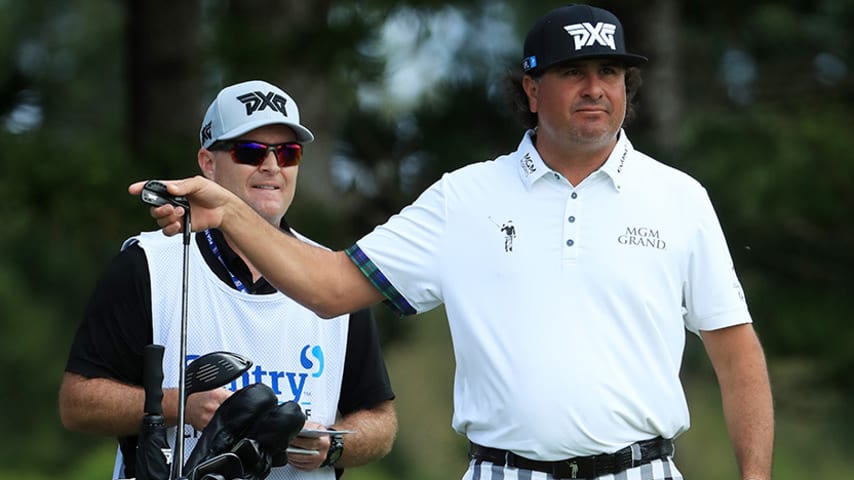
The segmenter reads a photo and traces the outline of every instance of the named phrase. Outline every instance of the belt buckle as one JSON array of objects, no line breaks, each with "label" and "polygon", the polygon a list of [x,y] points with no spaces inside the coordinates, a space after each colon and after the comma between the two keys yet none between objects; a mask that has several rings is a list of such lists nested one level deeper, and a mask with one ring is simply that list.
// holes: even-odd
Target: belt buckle
[{"label": "belt buckle", "polygon": [[578,470],[579,468],[576,461],[572,460],[570,461],[566,461],[569,467],[570,471],[570,478],[572,479],[576,479],[578,474]]}]

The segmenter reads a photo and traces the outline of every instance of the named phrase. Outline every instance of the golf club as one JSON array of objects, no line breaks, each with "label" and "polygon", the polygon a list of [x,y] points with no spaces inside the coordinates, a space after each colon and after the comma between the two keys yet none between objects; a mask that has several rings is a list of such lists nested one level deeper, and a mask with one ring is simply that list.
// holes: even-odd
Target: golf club
[{"label": "golf club", "polygon": [[250,368],[254,364],[251,360],[235,353],[220,351],[205,354],[195,359],[187,365],[185,373],[186,382],[185,393],[187,397],[194,393],[211,390],[225,385],[237,378]]},{"label": "golf club", "polygon": [[202,463],[192,472],[190,480],[215,479],[223,479],[227,480],[236,479],[242,477],[244,472],[241,460],[235,453],[227,452],[216,456]]},{"label": "golf club", "polygon": [[191,235],[190,208],[189,202],[186,198],[169,194],[165,184],[156,180],[150,180],[144,184],[140,196],[143,203],[154,206],[161,206],[168,203],[174,206],[184,207],[183,226],[183,270],[182,293],[182,312],[181,316],[179,366],[178,393],[178,422],[176,430],[175,449],[173,457],[173,478],[177,479],[182,477],[182,473],[184,454],[184,430],[186,399],[185,391],[186,375],[187,325],[187,315],[189,247]]}]

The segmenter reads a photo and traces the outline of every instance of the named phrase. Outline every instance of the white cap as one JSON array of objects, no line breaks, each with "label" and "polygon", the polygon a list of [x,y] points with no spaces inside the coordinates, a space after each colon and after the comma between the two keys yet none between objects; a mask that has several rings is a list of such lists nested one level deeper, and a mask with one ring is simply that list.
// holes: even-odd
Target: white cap
[{"label": "white cap", "polygon": [[265,125],[282,124],[292,128],[296,134],[298,143],[311,143],[314,138],[312,132],[300,124],[299,110],[295,101],[281,89],[264,81],[255,80],[232,85],[221,90],[208,109],[203,121],[200,133],[200,144],[207,149],[216,141],[236,138],[250,131]]}]

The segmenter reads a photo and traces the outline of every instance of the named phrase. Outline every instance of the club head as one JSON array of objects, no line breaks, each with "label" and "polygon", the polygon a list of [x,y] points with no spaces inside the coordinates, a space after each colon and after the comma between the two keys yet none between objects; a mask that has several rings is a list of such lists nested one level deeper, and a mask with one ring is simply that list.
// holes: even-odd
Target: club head
[{"label": "club head", "polygon": [[223,476],[224,475],[210,473],[209,474],[205,474],[200,480],[230,480]]},{"label": "club head", "polygon": [[241,478],[244,472],[240,458],[234,453],[228,452],[216,456],[207,460],[196,467],[190,475],[190,480],[200,480],[205,479],[212,480]]},{"label": "club head", "polygon": [[203,355],[193,360],[186,368],[185,382],[185,396],[195,393],[214,389],[226,385],[241,375],[253,365],[252,361],[247,358],[235,353],[222,351],[218,351]]},{"label": "club head", "polygon": [[163,205],[168,203],[174,206],[180,206],[189,209],[189,202],[184,196],[175,196],[169,193],[165,184],[156,180],[149,180],[144,185],[140,195],[142,202],[155,207]]}]

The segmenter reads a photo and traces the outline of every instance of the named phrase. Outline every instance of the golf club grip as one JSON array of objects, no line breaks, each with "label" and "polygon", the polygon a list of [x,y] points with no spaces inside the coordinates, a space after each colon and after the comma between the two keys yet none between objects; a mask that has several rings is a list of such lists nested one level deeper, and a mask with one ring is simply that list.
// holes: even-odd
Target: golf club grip
[{"label": "golf club grip", "polygon": [[144,347],[143,364],[143,386],[145,394],[144,413],[162,415],[162,403],[163,393],[162,389],[163,375],[163,369],[162,365],[164,353],[164,349],[163,345],[151,344]]}]

